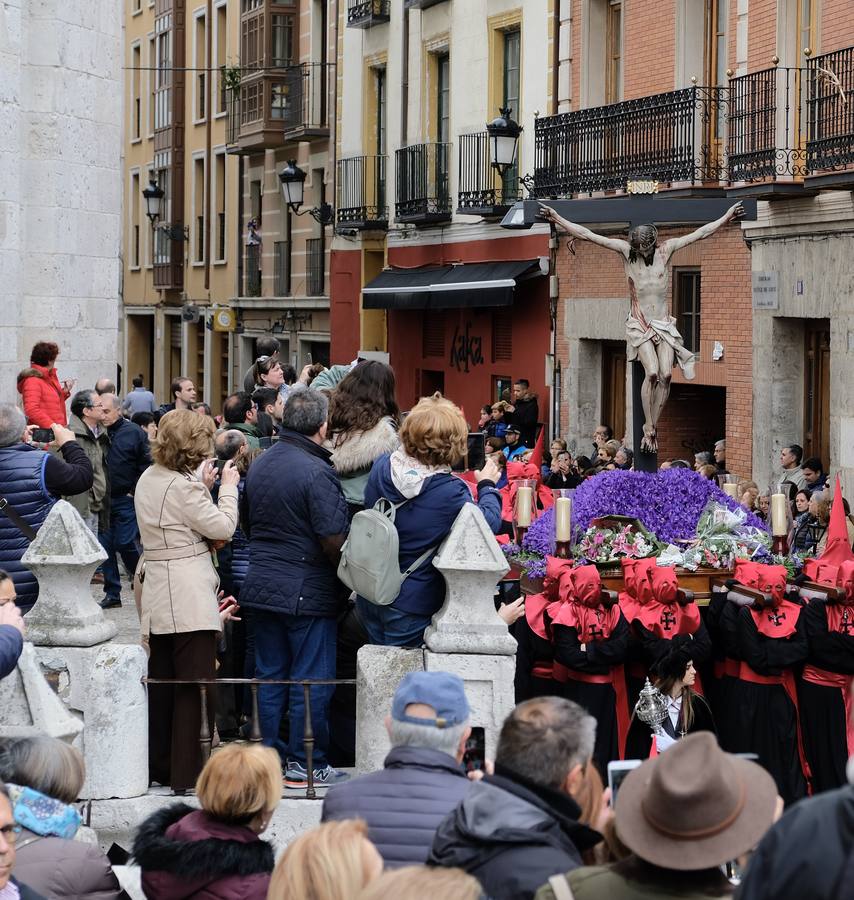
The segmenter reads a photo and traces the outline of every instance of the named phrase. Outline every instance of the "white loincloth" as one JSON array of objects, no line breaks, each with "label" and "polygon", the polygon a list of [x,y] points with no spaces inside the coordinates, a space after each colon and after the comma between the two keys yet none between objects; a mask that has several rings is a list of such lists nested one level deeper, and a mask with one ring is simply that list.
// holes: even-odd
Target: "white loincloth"
[{"label": "white loincloth", "polygon": [[626,323],[627,360],[632,361],[638,359],[638,348],[643,344],[650,341],[655,345],[662,341],[666,342],[674,351],[676,362],[681,368],[686,379],[692,380],[695,376],[694,369],[695,355],[684,347],[683,340],[676,326],[676,319],[669,316],[667,321],[653,320],[646,327],[636,318],[629,313]]}]

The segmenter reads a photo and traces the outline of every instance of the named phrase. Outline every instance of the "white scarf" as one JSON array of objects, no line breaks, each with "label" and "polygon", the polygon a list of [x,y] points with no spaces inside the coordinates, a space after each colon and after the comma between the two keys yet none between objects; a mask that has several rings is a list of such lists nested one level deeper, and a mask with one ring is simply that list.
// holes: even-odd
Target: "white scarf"
[{"label": "white scarf", "polygon": [[393,484],[405,499],[411,499],[419,495],[426,480],[436,474],[451,473],[451,467],[446,465],[438,466],[428,466],[407,455],[401,447],[390,455],[390,472]]}]

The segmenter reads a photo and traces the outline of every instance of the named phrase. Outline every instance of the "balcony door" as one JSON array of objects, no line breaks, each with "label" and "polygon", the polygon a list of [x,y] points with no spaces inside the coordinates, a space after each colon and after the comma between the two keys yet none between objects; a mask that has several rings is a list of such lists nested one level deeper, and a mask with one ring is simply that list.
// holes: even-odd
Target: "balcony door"
[{"label": "balcony door", "polygon": [[799,159],[795,163],[802,161],[806,146],[808,125],[808,83],[807,64],[808,58],[816,53],[816,25],[818,0],[797,0],[796,42],[793,57],[796,61],[795,86],[797,91],[796,120],[794,124],[795,148],[799,153]]},{"label": "balcony door", "polygon": [[[504,37],[503,70],[503,104],[505,108],[510,108],[513,118],[518,122],[522,121],[520,106],[520,70],[521,34],[519,30],[505,32]],[[518,166],[518,154],[515,163],[505,174],[503,178],[502,190],[503,194],[502,202],[514,201],[518,192],[519,164]]]},{"label": "balcony door", "polygon": [[437,104],[436,139],[439,145],[436,149],[435,166],[435,179],[436,191],[435,195],[441,207],[447,206],[449,195],[449,159],[448,146],[450,142],[450,105],[451,101],[450,58],[448,54],[439,54],[436,61],[437,79]]},{"label": "balcony door", "polygon": [[815,456],[821,459],[826,467],[830,464],[829,413],[830,385],[830,323],[826,318],[805,321],[804,392],[804,438],[803,443],[805,457]]},{"label": "balcony door", "polygon": [[705,31],[704,78],[701,89],[707,88],[711,96],[702,98],[702,113],[707,119],[702,123],[705,130],[703,145],[704,164],[706,180],[717,180],[715,174],[722,166],[726,111],[724,94],[727,83],[727,27],[729,7],[729,0],[706,0],[705,11]]}]

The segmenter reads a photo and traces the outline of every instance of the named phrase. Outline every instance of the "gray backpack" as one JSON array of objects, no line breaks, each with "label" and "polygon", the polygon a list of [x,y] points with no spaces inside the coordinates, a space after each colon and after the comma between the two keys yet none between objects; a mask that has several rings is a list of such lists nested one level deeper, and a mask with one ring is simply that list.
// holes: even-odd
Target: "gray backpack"
[{"label": "gray backpack", "polygon": [[384,606],[390,605],[397,599],[404,581],[414,571],[433,556],[438,547],[432,547],[414,561],[405,572],[401,572],[399,566],[399,537],[394,523],[397,509],[409,501],[405,500],[396,505],[381,497],[372,508],[360,511],[354,515],[347,539],[343,545],[337,575],[340,580],[359,595],[375,605]]}]

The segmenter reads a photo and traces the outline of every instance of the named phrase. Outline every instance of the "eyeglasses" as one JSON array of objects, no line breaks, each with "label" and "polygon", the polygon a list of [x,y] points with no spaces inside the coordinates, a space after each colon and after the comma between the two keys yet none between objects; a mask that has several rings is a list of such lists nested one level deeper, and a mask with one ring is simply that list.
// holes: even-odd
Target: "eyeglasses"
[{"label": "eyeglasses", "polygon": [[0,833],[7,842],[14,843],[23,830],[22,826],[15,823],[1,827],[0,828]]}]

